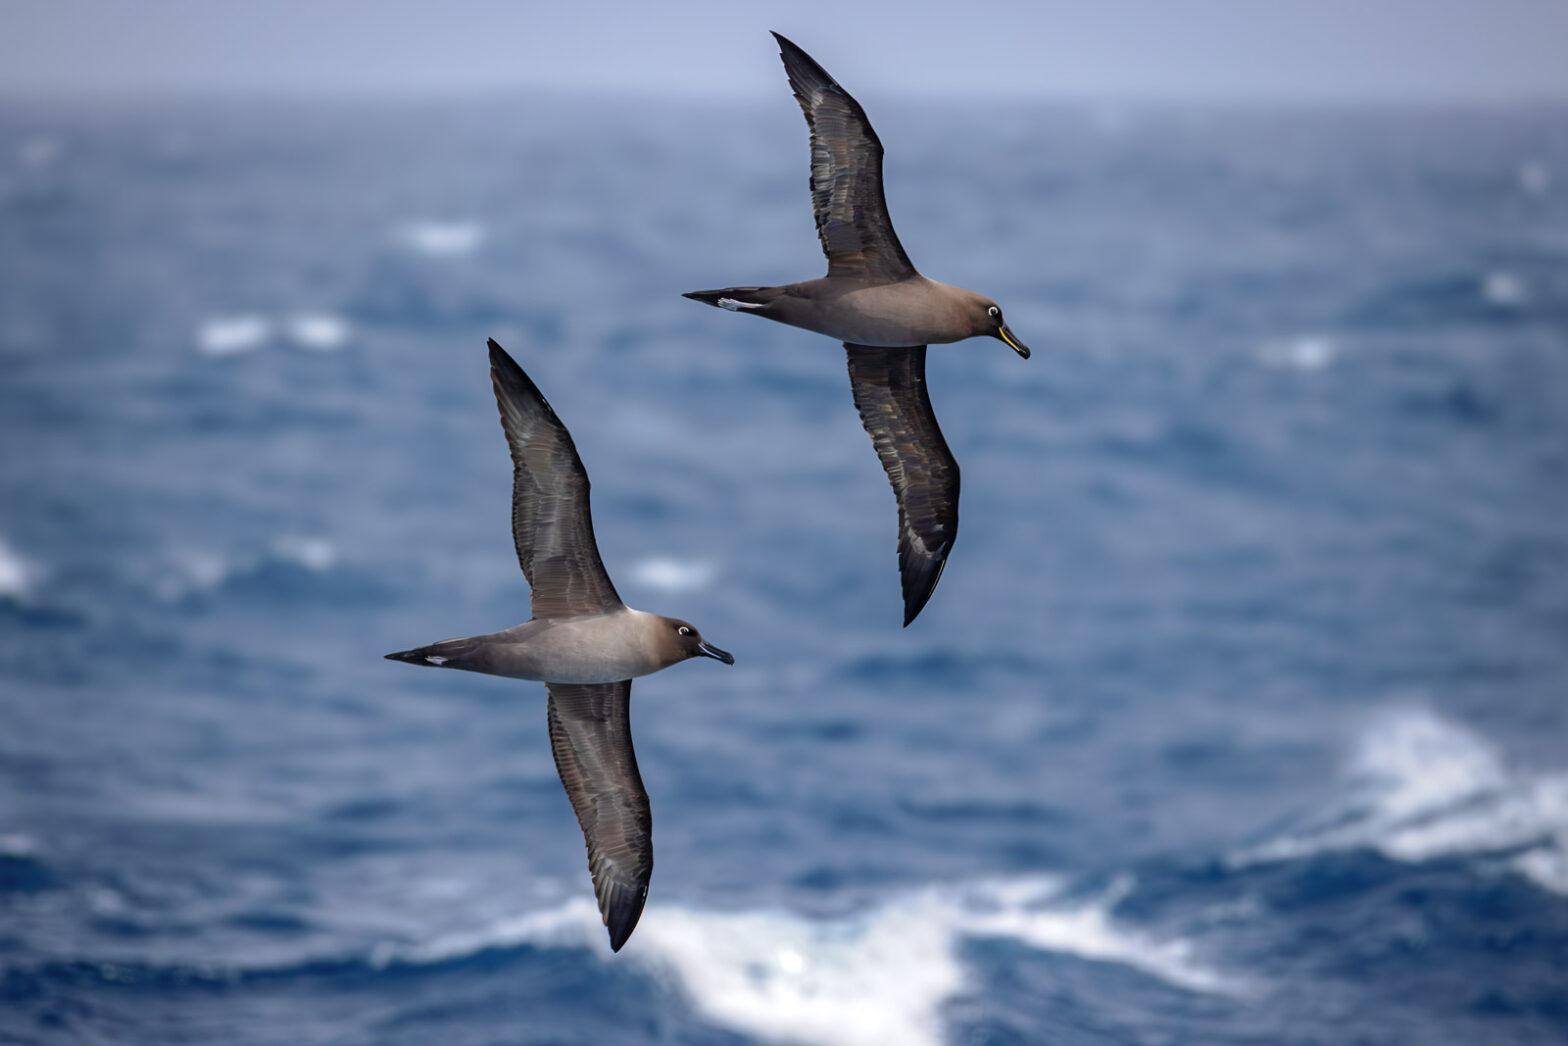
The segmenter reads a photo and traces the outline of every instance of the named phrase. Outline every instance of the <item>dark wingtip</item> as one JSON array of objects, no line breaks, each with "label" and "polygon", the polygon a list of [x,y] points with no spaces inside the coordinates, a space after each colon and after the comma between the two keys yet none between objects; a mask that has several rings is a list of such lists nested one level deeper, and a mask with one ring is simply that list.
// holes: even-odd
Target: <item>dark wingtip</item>
[{"label": "dark wingtip", "polygon": [[617,890],[614,896],[608,899],[603,912],[604,921],[608,932],[612,951],[619,952],[631,935],[639,921],[646,901],[646,885],[640,890]]},{"label": "dark wingtip", "polygon": [[945,544],[929,557],[909,557],[901,564],[902,586],[905,608],[903,627],[908,627],[926,606],[944,570],[950,544]]},{"label": "dark wingtip", "polygon": [[422,658],[415,650],[407,650],[399,652],[391,653],[384,655],[384,659],[403,662],[412,663],[422,660]]},{"label": "dark wingtip", "polygon": [[781,55],[787,59],[791,57],[803,58],[809,65],[820,71],[820,67],[803,49],[788,38],[776,31],[770,30],[771,35],[775,38],[781,49]]}]

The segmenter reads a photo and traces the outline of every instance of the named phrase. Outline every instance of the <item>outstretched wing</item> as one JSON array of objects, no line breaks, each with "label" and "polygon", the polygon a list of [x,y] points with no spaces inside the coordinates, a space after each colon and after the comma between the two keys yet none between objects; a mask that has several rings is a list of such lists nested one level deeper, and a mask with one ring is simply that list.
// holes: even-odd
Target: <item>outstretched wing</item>
[{"label": "outstretched wing", "polygon": [[599,907],[609,933],[612,950],[619,951],[634,929],[644,908],[653,863],[650,804],[638,771],[629,727],[630,680],[589,685],[549,683],[548,723],[552,749],[558,772],[585,836],[589,866]]},{"label": "outstretched wing", "polygon": [[489,340],[492,381],[514,467],[513,504],[513,535],[519,562],[532,590],[532,613],[534,618],[556,618],[602,613],[622,605],[602,563],[594,537],[589,504],[590,483],[569,433],[536,386],[497,342]]},{"label": "outstretched wing", "polygon": [[899,556],[905,612],[904,625],[911,623],[927,602],[941,574],[958,529],[959,469],[940,431],[928,397],[925,378],[926,347],[882,348],[845,343],[855,403],[893,488],[899,508]]},{"label": "outstretched wing", "polygon": [[887,281],[901,280],[916,274],[895,233],[887,211],[882,179],[883,148],[860,105],[813,59],[792,42],[775,32],[791,85],[811,130],[811,185],[817,230],[829,263],[828,276],[864,276]]}]

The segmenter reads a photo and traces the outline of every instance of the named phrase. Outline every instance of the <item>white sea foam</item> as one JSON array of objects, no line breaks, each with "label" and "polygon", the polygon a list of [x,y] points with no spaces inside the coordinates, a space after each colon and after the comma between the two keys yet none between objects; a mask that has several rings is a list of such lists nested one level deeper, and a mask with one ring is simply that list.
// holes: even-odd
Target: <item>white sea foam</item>
[{"label": "white sea foam", "polygon": [[0,834],[0,856],[23,858],[37,855],[41,849],[36,840],[29,836],[21,833]]},{"label": "white sea foam", "polygon": [[[934,1046],[944,1041],[942,1004],[967,987],[958,945],[970,938],[1009,939],[1039,950],[1130,966],[1177,987],[1198,992],[1230,993],[1240,986],[1199,964],[1184,941],[1159,940],[1117,922],[1109,913],[1131,884],[1123,881],[1105,895],[1085,901],[1063,899],[1059,880],[1044,877],[924,888],[898,895],[879,908],[846,919],[816,920],[777,910],[718,912],[674,906],[650,905],[624,955],[677,987],[705,1019],[762,1041],[840,1046]],[[525,943],[586,948],[609,955],[597,910],[587,898],[578,898],[557,909],[509,920],[477,932],[450,936],[416,948],[381,948],[372,958],[378,964],[438,961]]]},{"label": "white sea foam", "polygon": [[1514,274],[1503,270],[1498,270],[1486,274],[1481,285],[1482,296],[1487,304],[1500,308],[1513,308],[1525,304],[1528,295],[1524,284],[1520,278]]},{"label": "white sea foam", "polygon": [[688,560],[665,556],[643,558],[631,566],[631,577],[634,583],[643,587],[670,592],[690,591],[704,588],[711,584],[716,573],[713,563],[699,560]]},{"label": "white sea foam", "polygon": [[233,579],[252,574],[268,562],[291,564],[316,573],[322,573],[335,567],[340,556],[337,547],[327,538],[305,535],[282,535],[271,541],[264,553],[224,554],[188,547],[174,550],[164,570],[153,582],[153,588],[161,598],[172,601],[216,590]]},{"label": "white sea foam", "polygon": [[58,158],[61,152],[61,146],[58,140],[48,137],[38,136],[26,140],[18,147],[18,158],[24,166],[37,169],[49,166]]},{"label": "white sea foam", "polygon": [[279,559],[318,573],[331,569],[336,564],[338,556],[337,550],[333,543],[324,538],[295,535],[283,535],[272,543],[272,552]]},{"label": "white sea foam", "polygon": [[0,538],[0,599],[23,600],[30,594],[39,574],[38,569],[10,546],[4,538]]},{"label": "white sea foam", "polygon": [[350,339],[351,329],[347,321],[340,317],[329,313],[302,313],[290,317],[284,324],[285,336],[298,347],[313,351],[328,352],[342,348]]},{"label": "white sea foam", "polygon": [[264,317],[253,313],[230,316],[209,318],[199,325],[196,336],[196,344],[199,351],[208,356],[227,356],[248,352],[263,347],[272,336],[272,324]]},{"label": "white sea foam", "polygon": [[471,253],[481,246],[485,238],[485,231],[479,223],[471,221],[445,221],[423,220],[406,223],[397,231],[397,239],[406,246],[420,253],[433,256],[458,256]]},{"label": "white sea foam", "polygon": [[1379,716],[1360,739],[1348,764],[1349,794],[1318,818],[1314,826],[1236,855],[1235,861],[1242,864],[1295,859],[1330,850],[1370,847],[1396,860],[1416,862],[1453,854],[1501,854],[1511,867],[1548,890],[1568,894],[1568,773],[1534,774],[1511,772],[1490,745],[1473,733],[1424,709],[1404,709]]},{"label": "white sea foam", "polygon": [[1551,183],[1550,171],[1543,163],[1532,160],[1520,164],[1517,174],[1518,182],[1522,190],[1527,194],[1538,196],[1543,195],[1550,189]]},{"label": "white sea foam", "polygon": [[196,593],[211,591],[225,582],[232,573],[231,563],[219,554],[193,548],[176,549],[171,561],[153,582],[153,587],[158,596],[166,600],[177,600]]},{"label": "white sea foam", "polygon": [[1257,355],[1260,361],[1271,366],[1305,372],[1313,372],[1323,370],[1333,362],[1338,353],[1338,347],[1332,339],[1319,335],[1303,335],[1295,337],[1273,340],[1260,345]]}]

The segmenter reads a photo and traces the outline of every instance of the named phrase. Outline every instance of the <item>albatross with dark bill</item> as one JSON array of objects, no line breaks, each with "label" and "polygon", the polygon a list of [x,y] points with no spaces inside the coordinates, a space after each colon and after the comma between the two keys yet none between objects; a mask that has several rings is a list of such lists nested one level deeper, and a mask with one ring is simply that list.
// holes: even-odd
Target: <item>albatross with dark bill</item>
[{"label": "albatross with dark bill", "polygon": [[531,589],[532,620],[492,634],[447,640],[385,656],[391,660],[545,682],[548,690],[548,729],[557,769],[585,836],[593,884],[612,949],[618,952],[633,931],[645,904],[653,864],[650,805],[637,768],[629,725],[630,680],[698,656],[733,664],[734,656],[706,642],[691,623],[628,608],[619,598],[602,563],[592,529],[588,478],[570,435],[536,386],[498,343],[489,340],[491,377],[514,467],[512,521],[517,556]]},{"label": "albatross with dark bill", "polygon": [[790,83],[807,120],[811,138],[811,188],[818,234],[829,265],[825,278],[772,287],[739,287],[689,292],[683,296],[732,311],[743,312],[828,335],[845,343],[855,403],[894,490],[899,510],[899,553],[906,626],[921,612],[935,587],[952,546],[958,525],[959,469],[937,425],[925,387],[925,346],[981,336],[996,337],[1027,359],[1031,352],[1009,329],[996,302],[971,291],[927,279],[916,270],[902,248],[888,216],[882,182],[883,148],[860,105],[803,50],[775,31]]}]

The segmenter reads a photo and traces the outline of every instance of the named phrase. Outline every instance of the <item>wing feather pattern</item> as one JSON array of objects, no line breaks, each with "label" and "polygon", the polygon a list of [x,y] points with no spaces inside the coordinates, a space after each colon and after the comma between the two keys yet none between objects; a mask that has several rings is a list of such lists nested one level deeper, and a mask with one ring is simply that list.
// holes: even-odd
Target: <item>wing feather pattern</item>
[{"label": "wing feather pattern", "polygon": [[905,611],[904,626],[912,622],[928,601],[940,577],[957,531],[960,472],[936,422],[927,391],[925,377],[926,347],[882,348],[845,343],[854,400],[896,496],[899,519],[898,549]]},{"label": "wing feather pattern", "polygon": [[557,618],[602,613],[622,606],[599,555],[591,521],[589,481],[569,433],[536,386],[494,339],[489,341],[493,385],[514,468],[513,501],[513,535],[519,562],[532,590],[531,602],[533,618]]},{"label": "wing feather pattern", "polygon": [[594,889],[613,950],[619,951],[637,924],[645,904],[653,863],[650,804],[637,768],[629,724],[630,680],[588,685],[549,683],[548,723],[552,749],[559,775],[584,833]]},{"label": "wing feather pattern", "polygon": [[860,276],[891,282],[917,275],[895,233],[887,211],[882,178],[883,148],[861,106],[812,58],[786,38],[774,32],[792,88],[806,118],[811,134],[811,188],[818,234],[829,263],[828,276]]}]

